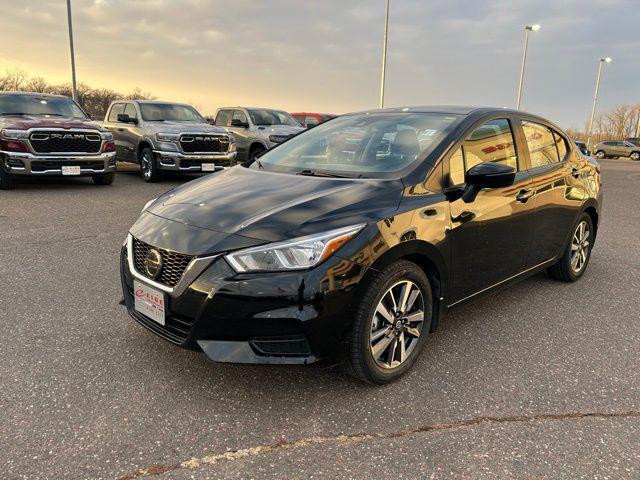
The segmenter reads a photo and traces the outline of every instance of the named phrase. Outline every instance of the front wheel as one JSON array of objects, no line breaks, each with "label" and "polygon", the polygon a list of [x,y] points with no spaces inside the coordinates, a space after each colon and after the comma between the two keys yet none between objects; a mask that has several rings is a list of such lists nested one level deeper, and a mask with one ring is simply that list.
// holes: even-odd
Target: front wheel
[{"label": "front wheel", "polygon": [[266,150],[262,145],[257,144],[253,146],[252,146],[248,154],[248,159],[249,161],[254,159],[254,158],[262,153]]},{"label": "front wheel", "polygon": [[422,269],[412,262],[401,260],[387,267],[371,282],[358,305],[354,325],[349,336],[349,350],[346,362],[348,372],[362,381],[375,384],[384,384],[396,380],[408,371],[416,361],[425,343],[431,322],[433,301],[429,280]]},{"label": "front wheel", "polygon": [[630,157],[632,160],[636,161],[640,160],[640,152],[634,152],[632,153],[631,153]]},{"label": "front wheel", "polygon": [[15,188],[15,181],[12,175],[5,171],[2,165],[0,163],[0,190],[10,190]]},{"label": "front wheel", "polygon": [[92,179],[95,185],[110,185],[113,183],[115,175],[114,173],[106,173],[108,174],[96,175],[92,176]]},{"label": "front wheel", "polygon": [[140,156],[140,166],[143,178],[147,182],[151,183],[156,182],[161,178],[161,172],[158,167],[154,157],[153,151],[150,148],[146,147],[141,150]]},{"label": "front wheel", "polygon": [[600,150],[596,152],[595,156],[599,159],[604,159],[605,157],[605,152]]},{"label": "front wheel", "polygon": [[546,270],[550,277],[560,281],[573,282],[579,279],[584,273],[588,264],[594,239],[594,228],[591,216],[584,212],[574,227],[570,241],[563,255],[558,262]]}]

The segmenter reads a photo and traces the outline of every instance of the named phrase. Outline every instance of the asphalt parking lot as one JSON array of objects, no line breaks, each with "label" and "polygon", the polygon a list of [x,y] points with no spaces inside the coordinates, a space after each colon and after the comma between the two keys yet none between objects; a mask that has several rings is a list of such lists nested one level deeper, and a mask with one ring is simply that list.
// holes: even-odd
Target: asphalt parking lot
[{"label": "asphalt parking lot", "polygon": [[411,373],[396,383],[382,388],[364,386],[326,367],[278,367],[213,364],[202,354],[179,349],[150,333],[131,320],[119,303],[118,252],[128,230],[145,202],[184,180],[179,177],[148,185],[134,172],[120,172],[111,187],[96,187],[87,179],[29,183],[0,194],[0,317],[2,348],[0,371],[0,469],[2,478],[156,478],[160,479],[229,478],[640,478],[640,162],[607,159],[603,163],[605,202],[599,237],[587,273],[577,284],[560,284],[540,275],[486,299],[454,311],[444,320]]}]

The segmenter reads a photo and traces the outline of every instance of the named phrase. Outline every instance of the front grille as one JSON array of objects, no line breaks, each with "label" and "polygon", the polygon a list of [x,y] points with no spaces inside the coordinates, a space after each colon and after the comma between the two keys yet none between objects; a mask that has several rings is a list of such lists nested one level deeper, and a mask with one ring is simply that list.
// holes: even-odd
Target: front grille
[{"label": "front grille", "polygon": [[205,153],[225,153],[228,151],[229,143],[229,138],[224,135],[182,135],[180,139],[180,144],[183,151],[189,153]]},{"label": "front grille", "polygon": [[153,247],[133,237],[133,262],[137,272],[149,278],[152,278],[146,273],[145,264],[145,260],[149,251],[154,248],[159,252],[162,259],[162,266],[159,277],[154,280],[169,287],[174,287],[181,278],[188,265],[194,257],[189,255],[182,254],[163,249]]},{"label": "front grille", "polygon": [[255,349],[262,355],[275,356],[311,356],[311,351],[307,339],[303,336],[296,336],[294,337],[272,338],[252,339],[251,343]]},{"label": "front grille", "polygon": [[30,143],[35,153],[98,153],[101,148],[102,140],[99,133],[92,133],[72,131],[38,131],[32,133],[29,138]]},{"label": "front grille", "polygon": [[71,160],[59,161],[31,161],[31,172],[43,172],[47,170],[61,170],[61,166],[79,166],[83,169],[104,170],[104,163],[101,161],[75,161]]}]

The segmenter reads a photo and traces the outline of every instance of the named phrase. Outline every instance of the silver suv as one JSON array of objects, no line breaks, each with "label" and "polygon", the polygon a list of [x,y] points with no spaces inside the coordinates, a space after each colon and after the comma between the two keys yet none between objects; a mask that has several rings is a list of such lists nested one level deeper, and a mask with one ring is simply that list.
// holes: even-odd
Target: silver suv
[{"label": "silver suv", "polygon": [[102,124],[113,133],[118,161],[140,163],[143,178],[149,182],[157,181],[161,176],[162,171],[185,172],[212,172],[236,164],[236,151],[232,136],[223,129],[212,126],[190,105],[176,103],[140,100],[113,101]]},{"label": "silver suv", "polygon": [[284,111],[264,108],[240,107],[224,107],[217,111],[214,124],[232,133],[237,145],[239,158],[246,160],[250,159],[295,135],[305,130],[290,114]]},{"label": "silver suv", "polygon": [[604,141],[594,145],[593,150],[597,159],[616,157],[628,157],[635,161],[640,160],[640,146],[634,145],[633,143],[626,141]]}]

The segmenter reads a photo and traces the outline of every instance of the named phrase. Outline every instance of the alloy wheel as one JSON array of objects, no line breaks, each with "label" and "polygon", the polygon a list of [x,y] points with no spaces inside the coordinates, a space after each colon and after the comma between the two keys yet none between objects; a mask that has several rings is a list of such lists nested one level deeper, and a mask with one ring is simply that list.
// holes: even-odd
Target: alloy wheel
[{"label": "alloy wheel", "polygon": [[588,223],[583,219],[578,225],[572,239],[571,250],[571,267],[574,273],[580,273],[586,264],[588,258],[590,243],[590,232]]},{"label": "alloy wheel", "polygon": [[151,177],[152,173],[152,161],[153,161],[148,151],[144,151],[142,155],[141,162],[141,168],[143,175],[145,179],[149,179]]},{"label": "alloy wheel", "polygon": [[420,289],[413,281],[405,280],[397,283],[388,289],[382,297],[372,318],[369,338],[372,357],[377,365],[386,369],[396,368],[407,360],[416,347],[424,326],[424,299]]},{"label": "alloy wheel", "polygon": [[603,159],[605,156],[604,152],[600,151],[599,150],[596,154],[596,157],[599,159]]}]

